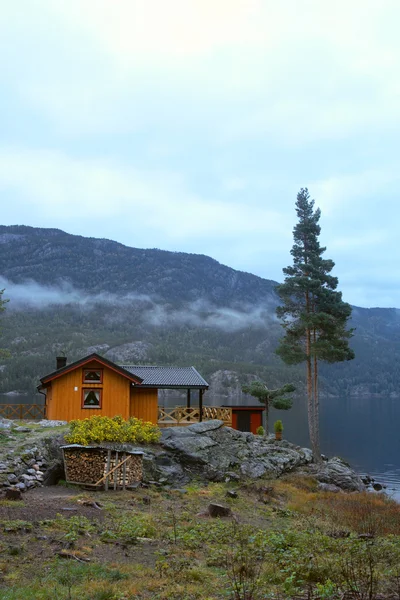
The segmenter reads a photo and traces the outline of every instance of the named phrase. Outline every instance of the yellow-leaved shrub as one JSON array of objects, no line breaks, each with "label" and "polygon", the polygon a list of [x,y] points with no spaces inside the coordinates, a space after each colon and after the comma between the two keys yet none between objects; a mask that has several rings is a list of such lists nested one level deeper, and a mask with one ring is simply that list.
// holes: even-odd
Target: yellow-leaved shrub
[{"label": "yellow-leaved shrub", "polygon": [[145,422],[134,417],[125,420],[120,416],[109,417],[103,416],[93,416],[93,417],[81,420],[75,420],[70,422],[70,431],[65,437],[67,443],[74,443],[83,445],[98,444],[104,442],[137,444],[158,443],[161,433],[158,427],[150,422]]}]

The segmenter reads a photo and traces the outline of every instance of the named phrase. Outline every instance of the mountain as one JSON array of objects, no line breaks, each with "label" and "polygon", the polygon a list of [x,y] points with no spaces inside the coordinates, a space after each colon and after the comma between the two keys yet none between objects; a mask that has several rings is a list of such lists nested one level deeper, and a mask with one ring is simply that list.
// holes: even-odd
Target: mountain
[{"label": "mountain", "polygon": [[[272,387],[291,380],[302,389],[304,379],[303,366],[287,368],[273,353],[282,330],[274,314],[278,300],[274,290],[276,282],[232,269],[204,255],[133,248],[108,240],[71,235],[60,230],[17,226],[0,226],[0,287],[7,288],[4,296],[11,299],[1,322],[1,346],[9,350],[12,356],[0,366],[0,392],[16,390],[33,392],[40,376],[54,369],[54,354],[63,351],[73,360],[94,350],[114,360],[126,363],[194,365],[210,380],[214,392],[240,400],[240,386],[251,376],[264,378]],[[352,342],[357,358],[352,362],[322,366],[322,392],[329,395],[397,395],[400,388],[400,312],[396,309],[366,309],[354,307],[352,325],[357,330]]]}]

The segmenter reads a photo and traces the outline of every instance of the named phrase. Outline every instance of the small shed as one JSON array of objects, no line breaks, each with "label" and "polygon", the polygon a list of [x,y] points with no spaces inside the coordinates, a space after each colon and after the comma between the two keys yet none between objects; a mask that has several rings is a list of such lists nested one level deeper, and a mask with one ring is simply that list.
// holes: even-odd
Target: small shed
[{"label": "small shed", "polygon": [[232,410],[232,428],[236,429],[240,431],[249,432],[256,434],[256,429],[262,425],[262,419],[263,411],[265,411],[265,407],[261,405],[253,406],[240,405],[238,406],[229,406]]},{"label": "small shed", "polygon": [[103,487],[107,489],[127,489],[143,479],[143,452],[113,448],[109,446],[94,445],[90,446],[84,446],[77,444],[62,446],[66,479],[66,483],[89,486],[94,488]]}]

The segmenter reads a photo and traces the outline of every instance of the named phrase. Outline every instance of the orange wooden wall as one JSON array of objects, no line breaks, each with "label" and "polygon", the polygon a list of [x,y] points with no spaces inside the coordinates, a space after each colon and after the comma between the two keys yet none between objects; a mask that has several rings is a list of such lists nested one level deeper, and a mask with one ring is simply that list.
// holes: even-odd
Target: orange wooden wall
[{"label": "orange wooden wall", "polygon": [[144,388],[142,389],[138,386],[132,386],[131,390],[130,411],[130,415],[152,423],[157,425],[158,419],[158,390],[155,388]]},{"label": "orange wooden wall", "polygon": [[[126,419],[130,417],[130,394],[131,382],[120,374],[98,363],[94,362],[77,368],[51,381],[47,394],[47,411],[46,415],[49,420],[62,420],[69,421],[75,419],[85,419],[95,415],[110,416],[120,415]],[[102,388],[102,408],[82,408],[82,388]],[[103,383],[82,383],[83,375],[83,369],[90,368],[103,369]]]}]

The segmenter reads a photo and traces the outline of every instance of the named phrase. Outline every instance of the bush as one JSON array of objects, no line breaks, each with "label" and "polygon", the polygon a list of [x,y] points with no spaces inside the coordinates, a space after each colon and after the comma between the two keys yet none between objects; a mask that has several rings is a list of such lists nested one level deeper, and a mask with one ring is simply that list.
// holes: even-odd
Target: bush
[{"label": "bush", "polygon": [[126,421],[120,416],[116,416],[112,418],[103,416],[94,416],[89,419],[70,421],[70,433],[65,436],[67,443],[74,443],[84,445],[103,442],[140,444],[145,443],[158,443],[161,433],[157,426],[133,417]]},{"label": "bush", "polygon": [[274,431],[277,433],[282,433],[283,431],[283,424],[281,420],[276,420],[274,424]]},{"label": "bush", "polygon": [[262,436],[265,434],[265,431],[263,426],[258,426],[256,430],[256,434]]}]

